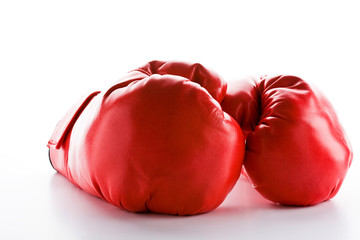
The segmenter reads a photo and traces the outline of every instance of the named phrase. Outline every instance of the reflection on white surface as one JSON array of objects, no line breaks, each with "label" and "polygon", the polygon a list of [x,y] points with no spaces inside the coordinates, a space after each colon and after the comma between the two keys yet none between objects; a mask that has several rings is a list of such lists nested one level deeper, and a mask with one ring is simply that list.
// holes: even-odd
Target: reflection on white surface
[{"label": "reflection on white surface", "polygon": [[18,166],[15,159],[0,155],[0,159],[4,162],[11,162],[10,168],[0,168],[0,189],[1,193],[0,216],[1,229],[0,234],[0,239],[278,239],[356,239],[360,239],[359,221],[360,211],[358,204],[360,200],[358,188],[358,164],[354,165],[348,177],[338,195],[333,200],[311,207],[283,207],[272,203],[262,198],[245,179],[241,178],[238,183],[221,206],[217,209],[209,213],[193,216],[184,217],[154,214],[140,214],[132,213],[119,209],[100,199],[94,197],[79,189],[61,175],[53,172],[46,159],[42,159],[43,170],[35,171]]},{"label": "reflection on white surface", "polygon": [[153,214],[136,214],[121,210],[100,199],[91,196],[74,186],[58,173],[51,177],[50,190],[50,202],[51,213],[56,221],[57,228],[62,229],[69,235],[79,239],[116,239],[120,238],[129,239],[157,239],[161,238],[176,239],[197,239],[201,238],[212,239],[330,239],[349,239],[348,219],[339,210],[337,205],[331,201],[311,207],[282,207],[265,200],[252,189],[250,183],[241,178],[240,180],[226,200],[219,208],[210,213],[193,216],[184,217]]}]

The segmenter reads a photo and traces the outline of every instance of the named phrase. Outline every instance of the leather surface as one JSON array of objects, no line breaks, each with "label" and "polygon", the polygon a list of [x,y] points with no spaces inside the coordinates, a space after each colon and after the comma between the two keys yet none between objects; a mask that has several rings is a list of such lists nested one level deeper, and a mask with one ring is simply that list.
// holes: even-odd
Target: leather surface
[{"label": "leather surface", "polygon": [[234,117],[247,135],[244,165],[247,174],[257,191],[271,201],[287,205],[313,205],[334,197],[338,191],[351,164],[352,158],[352,150],[349,142],[330,103],[319,91],[298,77],[292,76],[275,76],[277,77],[251,78],[236,82],[229,86],[227,94],[222,104],[223,110]]},{"label": "leather surface", "polygon": [[[222,111],[220,104],[226,93],[226,83],[215,74],[199,64],[153,61],[131,72],[105,90],[92,97],[74,122],[70,113],[62,121],[74,124],[69,126],[60,122],[58,126],[66,126],[67,133],[60,144],[50,140],[49,144],[51,161],[54,168],[80,188],[95,196],[100,197],[114,205],[132,212],[153,212],[170,214],[187,215],[208,212],[221,204],[236,182],[241,170],[245,148],[244,134],[234,119]],[[85,106],[81,101],[75,106]],[[60,132],[54,135],[63,136]],[[56,128],[55,132],[62,131]],[[79,113],[73,110],[69,112]]]}]

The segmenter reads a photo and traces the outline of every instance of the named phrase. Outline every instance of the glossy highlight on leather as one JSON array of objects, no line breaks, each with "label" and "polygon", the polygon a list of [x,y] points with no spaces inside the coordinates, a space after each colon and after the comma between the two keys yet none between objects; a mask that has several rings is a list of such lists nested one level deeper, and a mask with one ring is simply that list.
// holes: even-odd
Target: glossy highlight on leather
[{"label": "glossy highlight on leather", "polygon": [[245,139],[241,129],[234,119],[222,110],[220,104],[226,93],[226,83],[213,72],[198,64],[191,64],[180,62],[170,62],[152,61],[142,67],[132,71],[104,91],[91,93],[75,104],[58,124],[48,144],[51,162],[55,169],[80,188],[93,195],[99,197],[116,206],[134,212],[151,212],[181,215],[189,215],[211,211],[221,204],[236,182],[240,174],[245,150]]},{"label": "glossy highlight on leather", "polygon": [[300,78],[293,76],[275,76],[277,77],[250,78],[230,84],[225,98],[222,104],[223,110],[233,116],[240,125],[247,136],[244,164],[246,173],[254,185],[255,189],[266,198],[274,202],[289,205],[296,205],[300,206],[313,205],[330,199],[336,195],[351,164],[352,158],[352,151],[351,146],[344,132],[330,103],[318,90]]}]

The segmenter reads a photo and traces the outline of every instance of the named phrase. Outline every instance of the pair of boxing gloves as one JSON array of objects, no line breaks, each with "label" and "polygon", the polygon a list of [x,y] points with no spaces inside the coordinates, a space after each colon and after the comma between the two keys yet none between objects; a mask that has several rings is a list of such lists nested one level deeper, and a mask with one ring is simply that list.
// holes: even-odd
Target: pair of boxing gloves
[{"label": "pair of boxing gloves", "polygon": [[352,160],[351,146],[330,104],[320,92],[300,78],[293,76],[281,76],[243,79],[228,86],[218,75],[199,64],[153,61],[144,66],[130,72],[114,84],[100,92],[94,92],[80,99],[66,114],[58,124],[48,144],[50,161],[54,168],[81,189],[114,205],[132,212],[152,212],[168,214],[189,215],[208,212],[218,207],[236,183],[244,166],[244,171],[256,190],[264,197],[276,203],[300,206],[313,205],[330,199],[338,192]]}]

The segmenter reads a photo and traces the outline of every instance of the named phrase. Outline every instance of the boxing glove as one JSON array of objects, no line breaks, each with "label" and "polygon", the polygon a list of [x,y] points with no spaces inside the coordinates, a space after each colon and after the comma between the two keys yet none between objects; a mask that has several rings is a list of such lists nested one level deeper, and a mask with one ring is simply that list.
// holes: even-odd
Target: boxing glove
[{"label": "boxing glove", "polygon": [[226,83],[215,74],[199,64],[153,61],[140,68],[130,72],[124,77],[103,91],[90,94],[75,104],[58,124],[48,144],[50,151],[50,160],[54,168],[76,185],[90,194],[99,197],[116,206],[132,212],[151,212],[180,215],[189,215],[207,212],[214,209],[221,204],[239,177],[245,150],[245,140],[241,129],[234,119],[222,111],[220,104],[226,93]]},{"label": "boxing glove", "polygon": [[303,206],[316,204],[334,197],[340,188],[352,160],[352,149],[332,107],[325,97],[315,88],[298,77],[292,76],[278,76],[274,77],[251,78],[241,81],[229,83],[228,92],[222,104],[223,110],[235,118],[243,130],[246,137],[246,150],[244,162],[244,168],[255,189],[266,198],[274,202],[289,205]]}]

